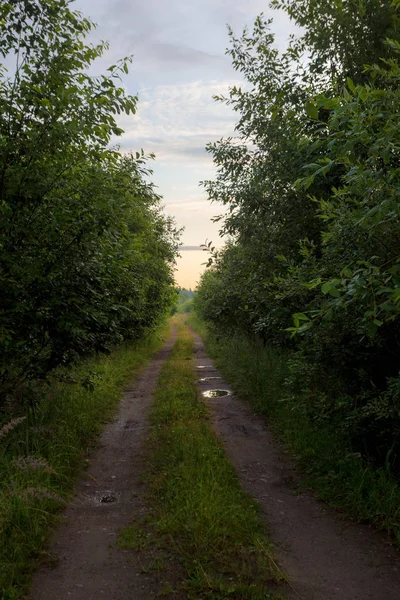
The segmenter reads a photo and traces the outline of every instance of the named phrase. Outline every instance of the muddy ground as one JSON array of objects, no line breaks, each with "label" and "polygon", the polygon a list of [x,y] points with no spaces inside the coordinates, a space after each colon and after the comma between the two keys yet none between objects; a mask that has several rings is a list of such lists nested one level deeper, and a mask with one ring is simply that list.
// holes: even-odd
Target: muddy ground
[{"label": "muddy ground", "polygon": [[163,363],[169,355],[175,339],[175,333],[125,394],[115,419],[104,431],[98,448],[91,460],[88,468],[77,485],[74,499],[64,513],[63,522],[54,534],[50,547],[50,552],[56,564],[39,569],[34,579],[30,600],[130,600],[148,600],[156,595],[162,586],[159,577],[143,572],[142,555],[128,550],[121,550],[116,544],[118,533],[132,523],[132,518],[146,513],[146,504],[143,498],[144,488],[139,477],[146,471],[145,441],[148,430],[147,420],[157,379]]},{"label": "muddy ground", "polygon": [[[310,493],[298,491],[299,477],[290,460],[268,430],[263,420],[253,414],[248,406],[232,395],[207,400],[212,410],[212,423],[239,475],[242,485],[260,505],[262,516],[275,547],[279,564],[289,577],[288,597],[306,600],[400,600],[400,555],[374,528],[351,522],[315,499]],[[170,581],[170,574],[156,573],[143,569],[143,553],[120,549],[116,543],[119,532],[152,508],[146,506],[145,489],[139,478],[146,470],[145,442],[148,430],[147,420],[158,375],[164,360],[169,356],[175,338],[171,338],[133,385],[127,389],[115,420],[107,427],[87,470],[77,485],[75,498],[65,512],[62,524],[54,534],[50,549],[55,564],[40,568],[34,579],[30,600],[149,600],[158,596],[165,576]],[[232,391],[206,354],[202,341],[196,336],[195,367],[201,392],[217,387]],[[169,570],[179,572],[172,563]],[[218,379],[199,381],[209,377]]]},{"label": "muddy ground", "polygon": [[[233,395],[207,400],[212,409],[213,425],[238,473],[243,487],[258,501],[270,536],[276,547],[276,555],[282,568],[289,576],[291,588],[288,593],[294,598],[306,600],[400,600],[400,553],[393,548],[384,537],[371,527],[351,522],[314,498],[310,493],[298,492],[299,477],[292,463],[266,426],[264,420],[252,414],[249,407]],[[214,388],[231,389],[209,358],[200,337],[196,336],[196,364],[199,378],[216,377],[221,378],[199,382],[201,392]]]}]

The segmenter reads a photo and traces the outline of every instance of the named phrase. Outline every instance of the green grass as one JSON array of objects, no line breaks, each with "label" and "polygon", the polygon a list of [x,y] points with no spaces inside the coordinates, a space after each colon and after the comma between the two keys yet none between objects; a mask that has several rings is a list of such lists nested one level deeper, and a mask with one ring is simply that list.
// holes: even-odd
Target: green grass
[{"label": "green grass", "polygon": [[123,549],[142,550],[147,546],[148,540],[146,539],[146,535],[145,530],[140,528],[135,525],[131,525],[120,532],[117,540],[117,544],[119,548]]},{"label": "green grass", "polygon": [[222,446],[210,428],[208,412],[197,391],[193,366],[193,340],[187,329],[181,327],[178,340],[173,349],[171,357],[164,366],[160,375],[151,416],[152,430],[150,442],[151,457],[150,484],[150,499],[153,505],[153,523],[158,539],[163,539],[183,566],[187,579],[185,587],[187,598],[196,598],[265,600],[278,598],[277,585],[282,576],[274,561],[271,547],[262,525],[257,505],[243,492],[233,467],[227,459]]},{"label": "green grass", "polygon": [[318,497],[355,519],[364,522],[370,522],[389,532],[400,548],[400,484],[385,468],[377,469],[363,461],[351,449],[347,440],[328,423],[324,426],[311,423],[297,406],[295,396],[287,402],[287,391],[283,383],[288,374],[287,362],[290,354],[274,347],[265,347],[258,341],[239,334],[231,337],[216,336],[205,328],[192,314],[187,322],[202,336],[212,357],[238,394],[252,405],[256,412],[266,417],[297,463],[303,476],[304,486],[313,489]]},{"label": "green grass", "polygon": [[[17,425],[0,440],[0,597],[4,600],[21,598],[29,585],[33,570],[38,563],[46,557],[45,547],[49,534],[57,521],[57,516],[70,495],[77,473],[85,466],[87,457],[105,423],[111,418],[121,399],[124,387],[134,376],[138,368],[144,365],[163,343],[162,334],[157,332],[140,341],[122,346],[107,356],[101,355],[82,362],[79,366],[63,372],[64,382],[54,380],[50,386],[36,385],[37,408],[25,411],[25,421]],[[3,416],[3,423],[9,422],[11,417]],[[24,413],[21,407],[18,417]]]}]

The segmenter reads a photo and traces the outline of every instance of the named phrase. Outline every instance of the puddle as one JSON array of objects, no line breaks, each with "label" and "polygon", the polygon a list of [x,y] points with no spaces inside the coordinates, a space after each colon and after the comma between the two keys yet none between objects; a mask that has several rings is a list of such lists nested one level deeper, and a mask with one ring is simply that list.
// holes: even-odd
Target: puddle
[{"label": "puddle", "polygon": [[96,504],[109,504],[117,502],[119,499],[119,495],[115,492],[109,490],[105,490],[105,491],[96,492],[94,500]]},{"label": "puddle", "polygon": [[223,378],[219,376],[209,376],[211,377],[207,377],[201,378],[198,380],[201,382],[205,382],[215,380],[220,380]]},{"label": "puddle", "polygon": [[195,368],[200,369],[213,369],[215,368],[211,365],[199,365]]},{"label": "puddle", "polygon": [[231,394],[232,393],[228,390],[220,389],[211,389],[213,390],[208,390],[202,393],[203,397],[208,398],[213,398],[217,397],[230,396]]}]

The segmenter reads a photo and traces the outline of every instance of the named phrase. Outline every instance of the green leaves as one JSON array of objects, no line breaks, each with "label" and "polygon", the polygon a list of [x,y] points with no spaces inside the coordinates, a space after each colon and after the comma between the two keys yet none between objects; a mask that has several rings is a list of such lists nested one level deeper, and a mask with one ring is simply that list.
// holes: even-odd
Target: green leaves
[{"label": "green leaves", "polygon": [[117,114],[134,114],[138,97],[129,96],[116,84],[127,71],[131,56],[110,67],[106,75],[92,77],[88,74],[91,63],[105,52],[107,45],[85,46],[85,37],[92,27],[91,22],[70,11],[70,3],[57,0],[27,0],[0,5],[0,53],[11,63],[19,51],[19,62],[9,69],[13,79],[0,69],[0,330],[0,393],[2,397],[26,378],[43,377],[53,369],[89,352],[104,350],[128,337],[136,337],[157,322],[172,302],[173,263],[177,248],[177,233],[171,220],[161,215],[158,196],[148,181],[147,156],[142,152],[134,157],[109,149],[110,136],[124,133],[115,120]]},{"label": "green leaves", "polygon": [[[210,199],[226,205],[226,213],[219,221],[228,240],[201,280],[195,302],[199,314],[218,332],[230,336],[237,330],[257,337],[257,344],[293,348],[290,373],[285,385],[296,390],[294,408],[314,424],[319,422],[338,427],[342,438],[369,454],[375,464],[383,464],[396,446],[397,457],[400,430],[398,360],[400,349],[400,209],[400,90],[398,2],[376,0],[343,2],[315,0],[273,0],[272,6],[283,8],[303,30],[301,39],[292,39],[286,53],[276,51],[269,23],[258,18],[253,29],[236,38],[231,31],[230,55],[234,66],[246,80],[248,85],[230,90],[228,98],[220,98],[237,113],[236,136],[207,145],[217,170],[216,179],[204,183]],[[387,41],[389,31],[396,39]]]},{"label": "green leaves", "polygon": [[305,109],[308,116],[315,120],[318,120],[319,111],[317,106],[313,103],[312,102],[308,102],[305,106]]},{"label": "green leaves", "polygon": [[321,286],[321,290],[324,295],[328,294],[335,298],[339,298],[340,296],[340,292],[337,288],[337,285],[340,284],[340,280],[336,280],[338,279],[332,281],[326,282]]},{"label": "green leaves", "polygon": [[298,334],[302,334],[309,330],[313,326],[313,322],[311,318],[307,315],[303,313],[295,313],[292,315],[294,326],[292,327],[286,327],[285,331],[290,333],[293,340]]},{"label": "green leaves", "polygon": [[347,78],[347,85],[351,92],[355,95],[356,95],[357,91],[355,86],[352,80],[348,77]]}]

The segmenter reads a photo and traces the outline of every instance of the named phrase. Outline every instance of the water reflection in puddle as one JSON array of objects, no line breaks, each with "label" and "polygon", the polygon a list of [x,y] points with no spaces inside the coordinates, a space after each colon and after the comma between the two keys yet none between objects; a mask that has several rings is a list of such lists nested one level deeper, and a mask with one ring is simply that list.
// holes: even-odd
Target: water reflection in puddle
[{"label": "water reflection in puddle", "polygon": [[211,365],[197,365],[196,369],[213,369],[215,368]]},{"label": "water reflection in puddle", "polygon": [[232,393],[228,390],[220,389],[214,389],[210,390],[207,390],[202,393],[203,397],[208,398],[213,398],[217,397],[230,396],[231,394]]},{"label": "water reflection in puddle", "polygon": [[200,382],[205,382],[215,380],[220,380],[223,378],[219,376],[211,376],[209,377],[204,377],[199,379]]}]

